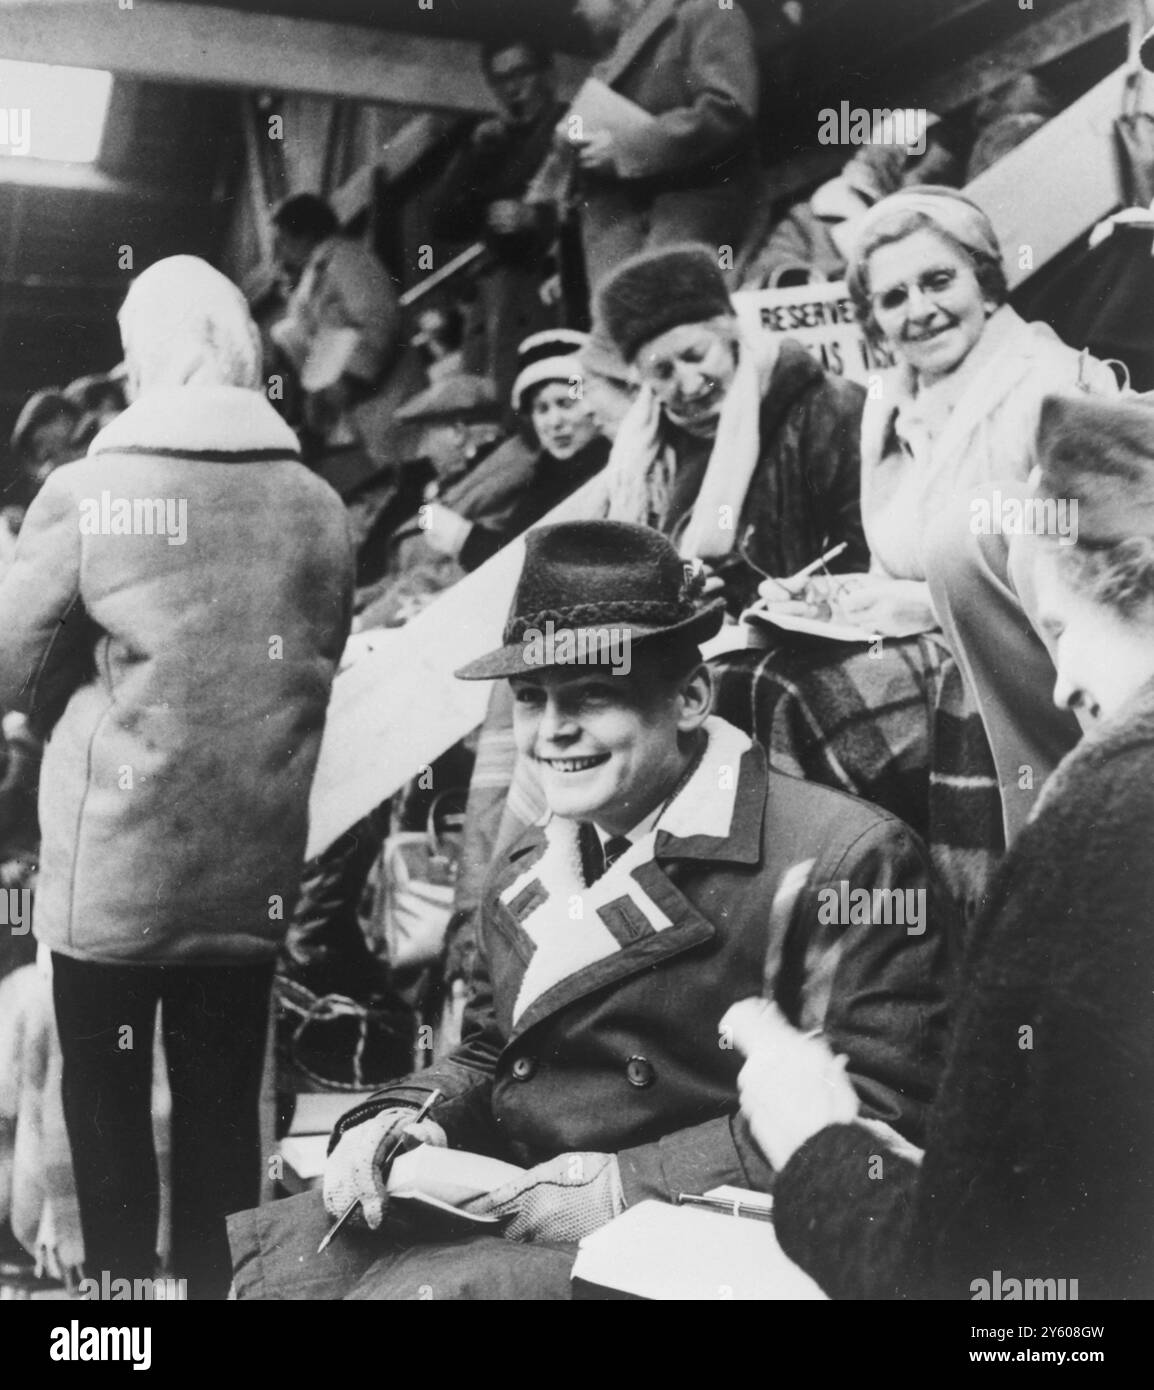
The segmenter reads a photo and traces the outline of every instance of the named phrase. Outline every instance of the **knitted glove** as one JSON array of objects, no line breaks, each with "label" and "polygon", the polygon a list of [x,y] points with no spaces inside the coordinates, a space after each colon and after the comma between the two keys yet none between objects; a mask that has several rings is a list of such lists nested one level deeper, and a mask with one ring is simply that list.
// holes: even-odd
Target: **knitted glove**
[{"label": "knitted glove", "polygon": [[575,1242],[601,1227],[626,1209],[616,1155],[600,1153],[566,1153],[528,1170],[522,1177],[499,1188],[469,1206],[470,1211],[513,1218],[504,1229],[505,1238],[517,1241],[544,1241]]},{"label": "knitted glove", "polygon": [[342,1215],[355,1198],[361,1203],[350,1219],[350,1224],[361,1224],[373,1230],[378,1228],[383,1220],[388,1200],[386,1188],[387,1173],[382,1165],[384,1157],[404,1135],[412,1136],[415,1141],[447,1148],[447,1137],[440,1125],[427,1119],[417,1124],[410,1123],[415,1110],[406,1107],[386,1110],[345,1132],[326,1161],[323,1182],[323,1194],[326,1210],[334,1219]]}]

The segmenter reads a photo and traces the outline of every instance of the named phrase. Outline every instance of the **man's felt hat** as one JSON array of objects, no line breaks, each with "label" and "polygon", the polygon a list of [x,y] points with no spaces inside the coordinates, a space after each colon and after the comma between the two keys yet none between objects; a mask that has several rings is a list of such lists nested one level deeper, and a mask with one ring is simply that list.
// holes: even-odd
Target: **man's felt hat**
[{"label": "man's felt hat", "polygon": [[[525,676],[549,666],[611,665],[626,639],[631,647],[668,640],[697,645],[717,634],[724,617],[724,602],[702,600],[703,577],[682,559],[668,539],[655,529],[624,522],[596,520],[554,524],[528,532],[524,564],[499,648],[467,664],[455,674],[466,681]],[[574,635],[567,641],[557,641],[565,633]]]},{"label": "man's felt hat", "polygon": [[1154,536],[1154,402],[1147,396],[1127,400],[1081,394],[1049,396],[1043,401],[1037,431],[1032,489],[1038,497],[1078,502],[1077,535],[1079,545],[1106,546],[1136,536]]},{"label": "man's felt hat", "polygon": [[608,334],[627,363],[632,363],[643,346],[673,328],[736,313],[714,252],[699,244],[686,244],[635,255],[624,262],[603,281],[597,295],[597,330]]}]

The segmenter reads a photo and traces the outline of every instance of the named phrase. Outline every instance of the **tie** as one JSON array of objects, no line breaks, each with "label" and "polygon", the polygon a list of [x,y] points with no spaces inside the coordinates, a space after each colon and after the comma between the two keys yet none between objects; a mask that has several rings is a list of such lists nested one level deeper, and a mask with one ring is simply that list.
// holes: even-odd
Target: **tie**
[{"label": "tie", "polygon": [[617,860],[630,849],[632,843],[628,837],[622,836],[614,836],[604,843],[603,850],[603,866],[602,873],[607,872]]}]

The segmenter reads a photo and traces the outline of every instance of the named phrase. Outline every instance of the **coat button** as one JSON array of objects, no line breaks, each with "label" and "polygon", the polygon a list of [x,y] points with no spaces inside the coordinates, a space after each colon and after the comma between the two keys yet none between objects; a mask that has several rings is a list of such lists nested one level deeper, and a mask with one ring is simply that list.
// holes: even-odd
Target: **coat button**
[{"label": "coat button", "polygon": [[517,1057],[512,1064],[511,1073],[515,1080],[524,1082],[530,1080],[537,1070],[537,1063],[535,1058],[523,1055]]},{"label": "coat button", "polygon": [[640,1056],[632,1056],[626,1064],[626,1076],[629,1083],[637,1088],[645,1088],[653,1084],[656,1078],[655,1070],[651,1063],[645,1058]]}]

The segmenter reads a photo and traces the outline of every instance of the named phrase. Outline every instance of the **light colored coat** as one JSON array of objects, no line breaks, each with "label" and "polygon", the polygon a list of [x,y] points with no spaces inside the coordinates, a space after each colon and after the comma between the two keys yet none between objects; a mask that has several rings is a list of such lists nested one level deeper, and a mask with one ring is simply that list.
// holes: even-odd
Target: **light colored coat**
[{"label": "light colored coat", "polygon": [[982,337],[956,372],[929,393],[916,394],[913,370],[901,363],[883,374],[879,391],[869,393],[862,420],[862,516],[874,568],[897,578],[925,580],[926,568],[922,549],[927,529],[954,499],[999,481],[1025,482],[1033,465],[1033,446],[1042,399],[1048,394],[1082,388],[1103,395],[1117,395],[1119,387],[1110,366],[1063,343],[1046,324],[1025,322],[1011,307],[1004,305],[991,316]]},{"label": "light colored coat", "polygon": [[[295,438],[261,395],[234,386],[151,391],[97,437],[88,457],[55,470],[28,511],[13,564],[0,584],[0,704],[22,695],[42,720],[63,706],[45,749],[40,790],[42,857],[34,924],[37,939],[55,951],[89,960],[227,963],[273,957],[290,916],[304,857],[308,799],[330,687],[351,618],[352,559],[344,510],[335,492],[300,465]],[[183,542],[172,534],[98,534],[117,507],[160,498],[185,518]]]}]

